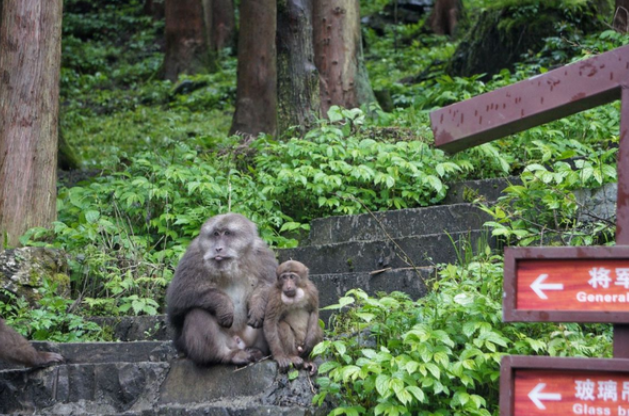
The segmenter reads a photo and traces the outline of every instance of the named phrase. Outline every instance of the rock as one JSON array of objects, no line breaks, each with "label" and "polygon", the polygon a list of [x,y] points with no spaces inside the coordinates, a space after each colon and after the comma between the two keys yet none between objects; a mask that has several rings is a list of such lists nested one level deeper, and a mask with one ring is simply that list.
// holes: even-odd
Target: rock
[{"label": "rock", "polygon": [[20,296],[25,297],[29,303],[33,305],[41,298],[40,289],[46,280],[57,284],[57,295],[69,297],[70,291],[70,281],[66,254],[58,250],[40,247],[21,247],[23,248],[10,249],[0,252],[0,287]]}]

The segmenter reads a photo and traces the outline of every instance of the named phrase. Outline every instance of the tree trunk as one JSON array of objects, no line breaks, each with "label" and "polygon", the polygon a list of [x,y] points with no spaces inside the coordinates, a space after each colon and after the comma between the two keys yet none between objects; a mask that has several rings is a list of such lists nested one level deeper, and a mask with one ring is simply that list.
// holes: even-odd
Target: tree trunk
[{"label": "tree trunk", "polygon": [[235,17],[233,0],[203,0],[208,29],[209,47],[212,52],[217,52],[225,48],[234,46],[234,39]]},{"label": "tree trunk", "polygon": [[629,0],[615,0],[615,10],[613,22],[613,28],[622,33],[626,33],[629,32]]},{"label": "tree trunk", "polygon": [[278,0],[278,9],[277,51],[278,57],[278,122],[280,133],[292,126],[300,126],[303,130],[308,128],[320,113],[320,100],[319,77],[314,62],[314,51],[312,39],[312,0]]},{"label": "tree trunk", "polygon": [[61,49],[62,0],[3,0],[0,27],[0,110],[0,247],[6,242],[11,246],[17,245],[19,237],[28,229],[37,226],[48,227],[56,217],[56,183],[59,85]]},{"label": "tree trunk", "polygon": [[242,0],[240,8],[240,28],[238,49],[237,88],[236,107],[231,127],[230,134],[244,134],[256,136],[262,132],[270,134],[275,134],[277,127],[277,71],[276,36],[277,9],[276,0]]},{"label": "tree trunk", "polygon": [[207,27],[205,21],[205,15],[202,0],[166,0],[165,7],[165,43],[164,78],[175,82],[181,73],[193,74],[209,66],[209,55],[207,33]]},{"label": "tree trunk", "polygon": [[364,63],[363,58],[361,35],[359,2],[355,0],[314,0],[314,37],[315,63],[320,75],[321,101],[322,112],[326,114],[331,105],[338,105],[347,108],[353,108],[375,100]]},{"label": "tree trunk", "polygon": [[463,7],[461,0],[436,0],[432,11],[428,19],[431,28],[436,34],[453,36]]},{"label": "tree trunk", "polygon": [[145,0],[144,5],[144,14],[153,17],[154,20],[162,20],[165,16],[165,0]]}]

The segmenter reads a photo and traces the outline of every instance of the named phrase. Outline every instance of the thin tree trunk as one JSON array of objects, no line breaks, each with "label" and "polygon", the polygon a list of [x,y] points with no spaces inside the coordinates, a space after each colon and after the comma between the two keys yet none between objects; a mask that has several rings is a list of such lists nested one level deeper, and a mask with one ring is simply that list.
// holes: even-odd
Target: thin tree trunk
[{"label": "thin tree trunk", "polygon": [[613,24],[614,29],[622,33],[626,33],[629,32],[629,0],[615,0],[615,10]]},{"label": "thin tree trunk", "polygon": [[193,74],[207,68],[210,64],[207,34],[203,4],[201,0],[166,0],[165,7],[165,43],[164,78],[175,82],[181,73]]},{"label": "thin tree trunk", "polygon": [[321,110],[325,115],[332,105],[338,105],[347,108],[355,108],[367,102],[375,101],[373,91],[370,85],[363,59],[360,25],[360,13],[358,0],[314,0],[314,37],[315,63],[320,75],[321,101]]},{"label": "thin tree trunk", "polygon": [[277,127],[277,76],[276,31],[277,13],[276,0],[242,0],[240,7],[240,29],[238,49],[237,90],[236,107],[231,127],[230,134],[244,134],[256,136],[262,132],[270,134],[275,134]]},{"label": "thin tree trunk", "polygon": [[165,16],[165,0],[145,0],[144,5],[144,14],[153,17],[154,20],[162,20]]},{"label": "thin tree trunk", "polygon": [[209,47],[212,52],[217,52],[225,48],[234,46],[234,39],[235,17],[233,0],[204,0],[204,7],[206,10],[206,20],[208,27]]},{"label": "thin tree trunk", "polygon": [[28,229],[37,226],[48,227],[56,217],[56,182],[59,97],[59,85],[61,50],[62,0],[3,0],[0,25],[0,236],[0,247],[5,241],[11,246],[17,245],[19,237]]},{"label": "thin tree trunk", "polygon": [[312,0],[278,0],[278,26],[277,37],[278,69],[278,122],[280,133],[292,126],[300,126],[302,131],[312,124],[315,119],[320,113],[320,100],[319,77],[314,62],[314,50],[312,40]]}]

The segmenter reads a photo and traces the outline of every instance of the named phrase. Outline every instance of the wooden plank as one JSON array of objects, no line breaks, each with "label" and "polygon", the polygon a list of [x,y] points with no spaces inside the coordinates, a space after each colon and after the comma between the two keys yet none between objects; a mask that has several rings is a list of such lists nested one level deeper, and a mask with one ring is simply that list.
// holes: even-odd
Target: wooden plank
[{"label": "wooden plank", "polygon": [[436,146],[448,152],[455,152],[500,138],[588,109],[619,99],[621,95],[621,85],[627,82],[629,74],[629,45],[562,67],[517,83],[431,112],[430,116]]}]

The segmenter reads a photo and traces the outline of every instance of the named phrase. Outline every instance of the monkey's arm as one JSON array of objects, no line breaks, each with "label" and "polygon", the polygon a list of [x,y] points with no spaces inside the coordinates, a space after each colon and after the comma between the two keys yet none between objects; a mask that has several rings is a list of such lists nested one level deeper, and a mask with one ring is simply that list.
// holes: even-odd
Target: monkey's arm
[{"label": "monkey's arm", "polygon": [[[299,357],[290,357],[288,353],[285,349],[283,343],[288,340],[281,339],[289,334],[282,334],[279,327],[280,325],[281,312],[283,308],[280,298],[280,292],[273,290],[270,294],[263,326],[264,330],[264,334],[272,354],[273,358],[278,364],[280,371],[286,371],[290,366],[294,358],[301,360]],[[294,339],[291,341],[294,343]]]},{"label": "monkey's arm", "polygon": [[319,315],[318,306],[319,302],[318,297],[318,292],[315,286],[309,281],[307,285],[308,293],[310,294],[309,301],[310,312],[308,320],[307,331],[304,341],[303,350],[299,352],[302,357],[308,357],[312,351],[315,345],[322,341],[323,337],[323,333],[321,328],[319,325]]},{"label": "monkey's arm", "polygon": [[258,286],[250,296],[248,300],[248,325],[254,328],[262,328],[268,299],[268,294],[272,287],[266,284],[262,283],[258,285]]},{"label": "monkey's arm", "polygon": [[49,365],[55,363],[63,362],[64,358],[60,354],[49,352],[40,352],[34,349],[32,345],[24,338],[14,330],[6,325],[2,319],[0,319],[0,359],[10,362],[20,364],[31,367]]},{"label": "monkey's arm", "polygon": [[193,309],[198,308],[206,310],[215,316],[220,326],[229,327],[233,324],[234,310],[233,303],[227,294],[221,290],[211,285],[205,285],[201,287],[174,287],[171,291],[169,287],[168,306],[168,314],[173,324],[182,326],[186,314]]},{"label": "monkey's arm", "polygon": [[277,356],[285,355],[282,346],[279,336],[279,328],[280,310],[282,307],[281,302],[278,302],[280,294],[274,289],[269,296],[265,319],[264,318],[263,327],[264,335],[274,358]]}]

